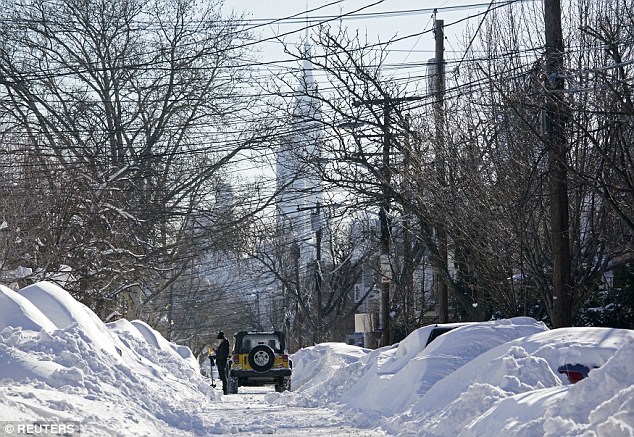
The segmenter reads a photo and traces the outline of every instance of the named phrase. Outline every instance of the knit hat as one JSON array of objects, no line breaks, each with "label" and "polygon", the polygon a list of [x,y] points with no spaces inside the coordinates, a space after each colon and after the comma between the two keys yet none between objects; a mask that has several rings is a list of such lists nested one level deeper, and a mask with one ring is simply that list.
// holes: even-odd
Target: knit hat
[{"label": "knit hat", "polygon": [[220,331],[217,336],[216,338],[219,339],[224,339],[225,337],[224,332]]}]

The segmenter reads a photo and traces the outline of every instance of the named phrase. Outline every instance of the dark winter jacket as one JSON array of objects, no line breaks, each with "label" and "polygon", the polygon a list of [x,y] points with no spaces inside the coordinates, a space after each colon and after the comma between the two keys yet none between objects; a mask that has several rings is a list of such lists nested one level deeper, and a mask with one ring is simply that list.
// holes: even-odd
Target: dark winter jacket
[{"label": "dark winter jacket", "polygon": [[223,337],[222,341],[218,347],[216,351],[216,362],[220,362],[224,365],[227,361],[229,356],[229,343],[227,339]]}]

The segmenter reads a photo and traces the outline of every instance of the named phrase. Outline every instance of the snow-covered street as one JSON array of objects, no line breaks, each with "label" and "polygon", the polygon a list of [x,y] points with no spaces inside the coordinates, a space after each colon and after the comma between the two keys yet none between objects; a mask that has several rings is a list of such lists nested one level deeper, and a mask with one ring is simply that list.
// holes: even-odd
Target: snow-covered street
[{"label": "snow-covered street", "polygon": [[238,395],[223,396],[221,400],[210,410],[201,414],[211,423],[215,423],[216,427],[210,428],[210,433],[226,433],[240,436],[270,434],[289,437],[306,435],[315,436],[382,436],[387,434],[380,429],[364,428],[361,419],[357,419],[357,426],[351,421],[351,417],[340,414],[336,411],[324,408],[287,405],[278,405],[267,402],[267,397],[279,397],[271,387],[243,387]]},{"label": "snow-covered street", "polygon": [[[204,436],[208,435],[347,436],[374,436],[389,435],[434,437],[499,435],[523,437],[542,436],[556,437],[585,435],[612,437],[634,437],[634,366],[634,330],[595,328],[564,328],[550,330],[541,322],[525,317],[453,325],[451,330],[428,342],[435,324],[417,329],[400,343],[375,350],[339,343],[322,343],[301,349],[291,356],[293,365],[292,390],[278,393],[270,386],[260,388],[240,387],[238,394],[223,396],[219,380],[214,389],[190,349],[170,342],[142,321],[122,319],[105,324],[61,287],[43,281],[16,292],[0,285],[0,421],[8,431],[20,426],[75,424],[80,432],[57,434],[71,436]],[[572,384],[560,369],[582,365],[589,370],[578,383]]]},{"label": "snow-covered street", "polygon": [[196,437],[273,435],[277,437],[634,437],[634,0],[7,0],[0,13],[0,437]]},{"label": "snow-covered street", "polygon": [[298,405],[281,401],[285,396],[274,391],[273,387],[240,387],[240,394],[223,396],[220,381],[216,381],[216,389],[210,387],[211,380],[200,375],[200,369],[190,350],[169,342],[143,322],[122,320],[105,325],[87,308],[75,300],[64,290],[49,283],[42,283],[16,293],[0,285],[0,421],[17,428],[20,424],[76,424],[80,435],[160,436],[216,435],[220,434],[243,435],[275,434],[279,436],[362,435],[372,436],[385,435],[377,423],[361,415],[353,417],[320,405]]}]

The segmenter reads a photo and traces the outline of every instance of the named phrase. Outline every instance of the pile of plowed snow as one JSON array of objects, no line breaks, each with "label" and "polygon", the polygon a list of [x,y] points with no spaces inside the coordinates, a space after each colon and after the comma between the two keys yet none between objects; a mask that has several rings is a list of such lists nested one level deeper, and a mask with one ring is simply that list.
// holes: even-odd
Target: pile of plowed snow
[{"label": "pile of plowed snow", "polygon": [[[634,436],[634,336],[632,330],[599,328],[566,328],[550,330],[541,323],[529,318],[515,318],[504,320],[466,324],[442,335],[426,345],[432,326],[417,329],[398,345],[372,350],[333,343],[325,343],[300,350],[292,356],[294,371],[294,391],[278,397],[270,396],[269,402],[333,407],[349,413],[354,410],[358,423],[382,423],[383,428],[397,435],[437,436],[481,436],[486,435],[525,436],[571,436],[575,435]],[[589,377],[573,385],[558,370],[560,365],[582,363],[591,369]]]},{"label": "pile of plowed snow", "polygon": [[204,435],[207,424],[202,423],[199,412],[217,396],[202,376],[197,362],[188,348],[172,344],[144,322],[121,320],[106,325],[86,306],[78,302],[65,290],[51,283],[41,282],[16,292],[0,285],[0,419],[5,420],[34,422],[41,421],[55,422],[80,421],[82,435],[156,435],[188,432]]}]

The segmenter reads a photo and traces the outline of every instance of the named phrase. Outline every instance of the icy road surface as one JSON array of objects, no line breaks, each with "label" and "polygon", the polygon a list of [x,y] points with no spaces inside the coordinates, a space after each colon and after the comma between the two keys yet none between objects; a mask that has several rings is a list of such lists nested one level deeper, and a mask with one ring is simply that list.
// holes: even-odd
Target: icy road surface
[{"label": "icy road surface", "polygon": [[268,404],[265,397],[275,391],[270,387],[240,387],[240,392],[236,395],[224,395],[217,403],[218,407],[208,412],[207,421],[216,425],[208,431],[215,434],[228,434],[242,436],[247,436],[269,434],[292,437],[297,436],[386,436],[385,432],[379,429],[366,429],[355,427],[349,419],[332,410],[321,408],[310,408]]}]

